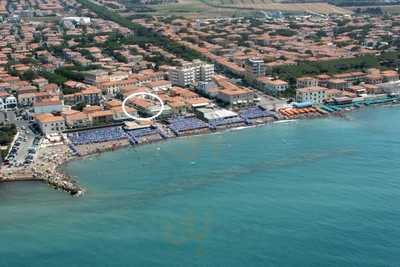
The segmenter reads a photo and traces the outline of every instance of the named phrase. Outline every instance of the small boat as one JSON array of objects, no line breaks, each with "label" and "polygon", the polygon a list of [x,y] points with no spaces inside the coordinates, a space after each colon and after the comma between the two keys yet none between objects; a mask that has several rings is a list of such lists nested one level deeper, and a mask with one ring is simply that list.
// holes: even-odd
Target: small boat
[{"label": "small boat", "polygon": [[274,121],[275,124],[286,123],[292,122],[296,122],[298,120],[294,119],[289,119],[287,120],[282,120]]}]

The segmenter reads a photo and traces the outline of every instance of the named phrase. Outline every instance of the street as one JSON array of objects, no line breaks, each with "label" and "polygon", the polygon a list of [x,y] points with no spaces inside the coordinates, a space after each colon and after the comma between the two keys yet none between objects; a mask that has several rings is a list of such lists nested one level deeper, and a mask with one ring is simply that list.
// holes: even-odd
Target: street
[{"label": "street", "polygon": [[13,147],[12,148],[8,159],[10,163],[10,166],[16,166],[29,165],[33,158],[35,154],[34,148],[37,145],[34,142],[36,136],[29,127],[29,122],[22,120],[19,118],[14,120],[15,125],[16,124],[19,135]]}]

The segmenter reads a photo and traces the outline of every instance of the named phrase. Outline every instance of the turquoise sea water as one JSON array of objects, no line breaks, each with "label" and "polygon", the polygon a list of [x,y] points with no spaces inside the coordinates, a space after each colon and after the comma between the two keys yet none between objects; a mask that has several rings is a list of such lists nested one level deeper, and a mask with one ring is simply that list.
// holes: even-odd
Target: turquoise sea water
[{"label": "turquoise sea water", "polygon": [[347,119],[333,118],[293,122],[212,135],[178,139],[132,149],[126,149],[74,162],[67,167],[68,172],[76,176],[89,191],[84,198],[72,198],[66,194],[51,190],[45,185],[33,183],[0,184],[0,266],[236,266],[400,266],[400,108],[376,108],[345,115]]}]

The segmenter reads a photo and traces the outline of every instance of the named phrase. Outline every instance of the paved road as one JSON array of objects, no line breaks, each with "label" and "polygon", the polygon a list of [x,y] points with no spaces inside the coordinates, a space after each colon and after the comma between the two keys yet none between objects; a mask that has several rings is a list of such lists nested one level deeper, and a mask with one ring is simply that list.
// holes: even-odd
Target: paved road
[{"label": "paved road", "polygon": [[31,148],[33,144],[34,137],[33,133],[28,130],[30,132],[26,133],[24,131],[20,131],[21,143],[15,158],[17,162],[24,162],[25,159],[28,154],[29,147],[30,148]]}]

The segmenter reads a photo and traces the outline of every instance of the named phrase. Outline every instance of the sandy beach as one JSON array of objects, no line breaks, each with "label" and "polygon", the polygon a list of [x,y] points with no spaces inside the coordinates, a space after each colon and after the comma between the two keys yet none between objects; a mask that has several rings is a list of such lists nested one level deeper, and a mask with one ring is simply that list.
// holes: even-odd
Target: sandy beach
[{"label": "sandy beach", "polygon": [[[132,146],[128,139],[119,140],[81,145],[75,146],[79,156],[74,153],[69,146],[70,142],[65,135],[61,142],[54,144],[41,145],[38,150],[37,155],[33,163],[30,167],[20,167],[6,168],[3,166],[0,170],[0,182],[31,181],[36,181],[45,182],[55,188],[71,193],[71,195],[83,195],[87,190],[83,188],[74,179],[63,171],[61,167],[71,161],[84,157],[91,156],[102,153]],[[213,130],[207,129],[196,130],[185,133],[180,136],[169,134],[166,139],[146,138],[140,143],[133,145],[134,146],[143,145],[162,141],[174,138],[187,138],[191,136],[218,133],[251,127],[257,127],[269,124],[273,122],[277,122],[292,121],[293,119],[280,117],[276,120],[269,118],[257,119],[253,121],[253,125],[246,127],[235,125],[229,125],[226,127],[219,127]],[[327,114],[321,114],[318,116],[299,116],[294,119],[311,119],[332,116],[345,117],[344,114],[355,110],[354,108],[333,113]],[[380,106],[391,106],[396,104],[379,105]],[[161,126],[165,129],[165,124]]]}]

